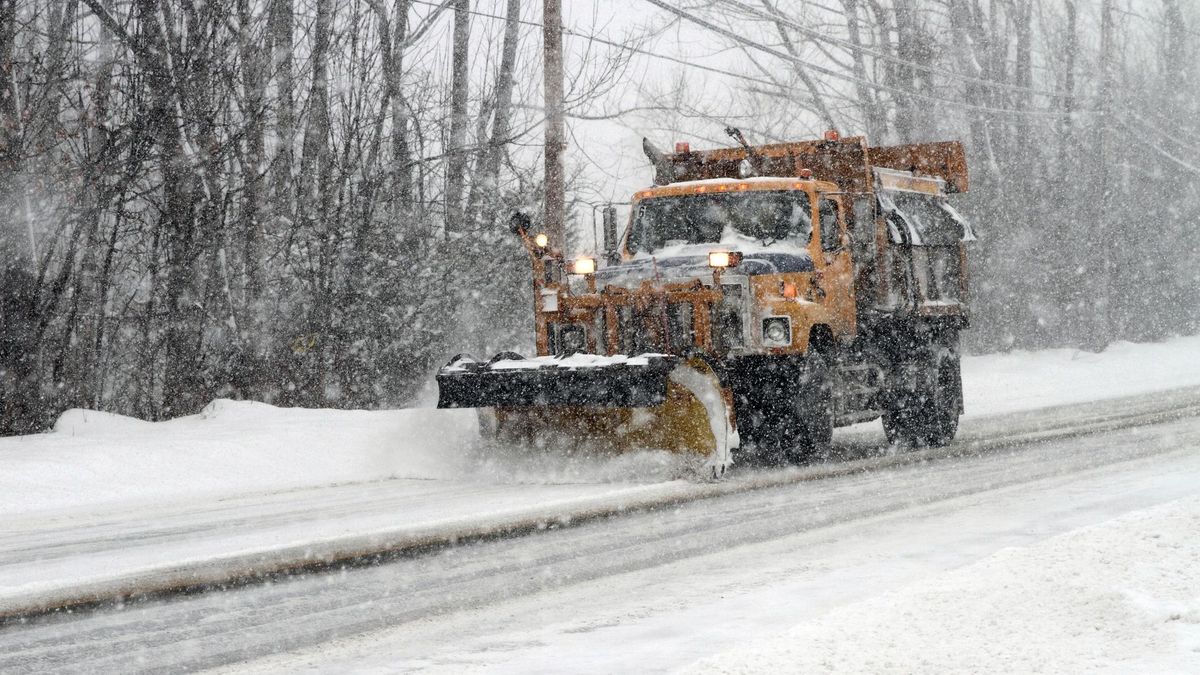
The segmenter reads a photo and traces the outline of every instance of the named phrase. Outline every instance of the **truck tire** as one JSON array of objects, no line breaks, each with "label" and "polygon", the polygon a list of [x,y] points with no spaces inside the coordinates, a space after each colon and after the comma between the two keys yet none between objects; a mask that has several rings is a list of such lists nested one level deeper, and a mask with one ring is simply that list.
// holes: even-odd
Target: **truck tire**
[{"label": "truck tire", "polygon": [[815,351],[806,357],[802,365],[791,367],[791,373],[765,386],[754,398],[744,397],[738,411],[740,432],[753,461],[768,466],[801,463],[815,457],[822,458],[829,455],[833,427],[831,370],[823,356]]},{"label": "truck tire", "polygon": [[961,365],[957,354],[951,351],[929,365],[937,370],[918,390],[900,397],[900,405],[883,414],[883,427],[890,443],[904,447],[942,447],[951,442],[956,434],[962,402]]},{"label": "truck tire", "polygon": [[[755,463],[766,466],[778,466],[790,462],[793,454],[792,448],[796,442],[797,427],[788,410],[789,406],[777,404],[768,406],[763,405],[747,412],[744,425],[739,429]],[[791,397],[790,391],[786,396]]]},{"label": "truck tire", "polygon": [[832,374],[828,363],[820,352],[812,351],[806,359],[801,379],[795,391],[795,398],[792,408],[794,412],[795,436],[788,449],[787,459],[793,463],[826,458],[830,455],[834,422],[832,400]]}]

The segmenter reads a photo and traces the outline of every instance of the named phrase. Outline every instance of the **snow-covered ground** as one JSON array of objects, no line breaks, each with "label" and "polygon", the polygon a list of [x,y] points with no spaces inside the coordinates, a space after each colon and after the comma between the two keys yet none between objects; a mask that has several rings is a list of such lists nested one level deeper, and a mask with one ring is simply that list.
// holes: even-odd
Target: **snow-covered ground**
[{"label": "snow-covered ground", "polygon": [[253,402],[217,400],[198,415],[155,423],[94,411],[72,410],[62,414],[51,433],[0,439],[0,517],[47,510],[122,503],[134,506],[150,503],[397,477],[432,479],[456,477],[464,449],[476,435],[473,411],[355,411],[286,409]]},{"label": "snow-covered ground", "polygon": [[[40,598],[100,597],[135,591],[148,579],[170,589],[175,579],[222,580],[227,569],[268,570],[274,555],[313,560],[395,541],[418,541],[431,532],[474,532],[560,513],[615,512],[638,504],[732,493],[762,476],[752,471],[736,475],[719,490],[673,479],[681,469],[672,455],[648,452],[618,458],[556,457],[475,447],[475,412],[430,410],[360,411],[282,409],[255,403],[221,400],[195,416],[155,424],[78,409],[64,414],[52,433],[0,440],[0,611]],[[1200,386],[1200,337],[1147,345],[1117,344],[1100,355],[1066,350],[969,357],[963,362],[967,414],[962,435],[967,446],[1006,433],[1033,433],[1073,416],[1101,418],[1135,406],[1118,398]],[[908,611],[937,613],[937,594],[915,585],[897,596],[868,597],[801,623],[794,630],[839,631],[843,620],[861,628],[856,641],[874,640]],[[774,664],[795,662],[783,637],[737,647],[753,650],[753,657],[719,654],[695,665],[701,669],[736,669],[742,662],[774,671]],[[938,657],[926,663],[911,660],[938,631],[909,631],[869,658],[895,658],[900,670],[957,669],[962,664]],[[1156,499],[1189,491],[1200,473],[1186,454],[1162,492],[1145,491]],[[1157,586],[1139,576],[1120,592],[1188,604],[1176,587]],[[1152,663],[1167,668],[1186,661],[1194,603],[1178,611],[1181,639],[1172,643],[1176,660]],[[978,562],[988,570],[979,583],[1004,585],[1021,571],[1004,572],[1012,551]],[[1158,555],[1134,541],[1116,564],[1159,570]],[[1087,598],[1065,608],[1105,624],[1127,620],[1122,607],[1091,615]],[[882,436],[877,423],[839,432],[846,445]],[[1036,586],[1034,579],[1010,587],[1053,598],[1052,588]],[[1144,621],[1129,631],[1129,640],[1149,640],[1152,632]],[[1068,404],[1083,406],[1038,418],[1025,413]],[[1102,589],[1083,584],[1065,602]],[[858,613],[886,616],[873,630]],[[993,629],[1013,631],[1006,639],[1019,640],[1019,623]],[[930,575],[931,588],[959,582]],[[1158,475],[1153,464],[1143,468],[1150,481]],[[1195,549],[1176,553],[1197,563]],[[1192,392],[1174,404],[1195,405]],[[1194,501],[1180,505],[1199,518]],[[990,629],[963,621],[974,633]],[[872,671],[880,664],[850,662]],[[1032,609],[1013,606],[1012,617]],[[998,642],[996,654],[1014,648]],[[988,595],[982,585],[968,594]],[[1174,557],[1161,567],[1171,574]],[[1038,543],[1026,555],[1041,555]],[[1051,620],[1030,614],[1027,621]]]},{"label": "snow-covered ground", "polygon": [[[375,411],[283,409],[258,403],[218,400],[198,415],[154,424],[94,411],[72,410],[63,415],[51,433],[0,439],[0,518],[56,510],[125,505],[132,509],[168,501],[187,501],[351,482],[364,482],[395,478],[514,483],[596,482],[667,479],[679,473],[671,458],[653,453],[604,461],[519,457],[478,457],[473,451],[477,423],[474,411],[418,409]],[[1116,343],[1100,354],[1066,350],[967,357],[964,361],[964,394],[968,418],[1200,385],[1200,337],[1185,337],[1158,344]]]},{"label": "snow-covered ground", "polygon": [[1021,351],[965,358],[963,363],[964,395],[967,416],[993,415],[1065,404],[1107,399],[1200,384],[1200,337],[1178,337],[1162,343],[1137,344],[1124,342],[1111,345],[1102,353],[1063,349],[1034,352]]},{"label": "snow-covered ground", "polygon": [[1196,672],[1200,667],[1200,497],[1188,497],[1069,532],[1029,546],[1003,549],[982,560],[831,611],[769,638],[755,640],[694,664],[685,671],[711,673],[778,673],[857,672],[890,673],[973,672],[1176,672]]},{"label": "snow-covered ground", "polygon": [[[518,540],[464,548],[420,566],[397,563],[331,584],[315,580],[291,588],[256,591],[238,606],[273,606],[320,622],[329,604],[387,617],[370,632],[227,668],[228,673],[422,672],[467,673],[872,672],[1200,672],[1197,632],[1200,481],[1200,422],[1193,418],[1026,446],[1005,453],[971,456],[737,495]],[[427,589],[446,599],[429,601],[422,578],[439,568],[447,579]],[[259,640],[286,640],[287,625],[263,633]],[[453,609],[430,615],[419,612],[427,601]]]}]

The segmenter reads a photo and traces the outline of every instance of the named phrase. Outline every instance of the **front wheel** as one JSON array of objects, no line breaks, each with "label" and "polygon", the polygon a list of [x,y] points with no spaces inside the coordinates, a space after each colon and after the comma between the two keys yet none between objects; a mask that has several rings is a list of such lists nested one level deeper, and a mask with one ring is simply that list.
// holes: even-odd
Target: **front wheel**
[{"label": "front wheel", "polygon": [[832,402],[832,374],[824,356],[812,351],[802,363],[779,364],[778,370],[766,369],[761,377],[753,378],[746,386],[755,388],[753,395],[742,394],[742,402],[738,410],[739,431],[754,460],[762,464],[773,465],[801,463],[811,458],[829,456],[833,425]]},{"label": "front wheel", "polygon": [[814,351],[806,358],[805,365],[792,407],[795,415],[794,421],[796,433],[787,454],[789,460],[796,463],[816,458],[820,459],[828,457],[831,451],[834,422],[833,417],[832,395],[833,381],[829,365],[820,353]]}]

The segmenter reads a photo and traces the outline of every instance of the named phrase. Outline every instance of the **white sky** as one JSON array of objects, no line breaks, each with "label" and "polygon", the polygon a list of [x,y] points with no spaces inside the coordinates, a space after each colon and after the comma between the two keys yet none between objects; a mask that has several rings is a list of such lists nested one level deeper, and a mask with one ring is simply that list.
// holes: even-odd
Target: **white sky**
[{"label": "white sky", "polygon": [[[676,140],[687,140],[697,147],[713,145],[692,134],[722,138],[722,128],[715,122],[700,120],[685,123],[693,134],[665,132],[652,127],[646,114],[632,113],[613,120],[567,119],[569,145],[564,158],[569,170],[580,170],[586,186],[576,186],[580,199],[598,202],[625,202],[633,192],[650,184],[653,173],[642,150],[642,139],[645,135],[661,148],[670,149]],[[616,42],[649,26],[661,27],[674,17],[643,0],[563,0],[564,28],[584,34],[594,34]],[[636,53],[624,78],[626,82],[608,99],[597,105],[591,114],[630,109],[645,103],[644,90],[662,88],[687,70],[690,86],[707,91],[711,88],[722,97],[730,94],[734,85],[722,76],[688,69],[677,63]],[[740,56],[736,53],[714,54],[723,43],[723,39],[691,26],[681,27],[677,24],[642,46],[645,50],[695,63],[731,70],[739,69]],[[586,41],[582,38],[568,34],[563,37],[568,57]],[[585,226],[591,221],[591,213],[581,212],[578,217]],[[541,21],[541,2],[531,9]],[[499,6],[503,0],[491,0]]]}]

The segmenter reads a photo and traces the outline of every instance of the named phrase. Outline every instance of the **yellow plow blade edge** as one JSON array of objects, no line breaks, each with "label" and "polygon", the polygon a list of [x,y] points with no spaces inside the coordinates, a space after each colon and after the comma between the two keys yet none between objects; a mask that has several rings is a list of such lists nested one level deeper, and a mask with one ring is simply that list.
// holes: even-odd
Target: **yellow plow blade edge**
[{"label": "yellow plow blade edge", "polygon": [[492,416],[491,423],[483,425],[494,429],[499,440],[537,445],[578,447],[591,451],[619,453],[647,449],[693,455],[704,460],[705,473],[712,477],[720,477],[732,461],[732,451],[738,447],[738,437],[732,419],[730,398],[711,369],[697,358],[686,364],[680,363],[669,373],[665,398],[661,404],[647,407],[539,406],[488,409],[487,414]]}]

